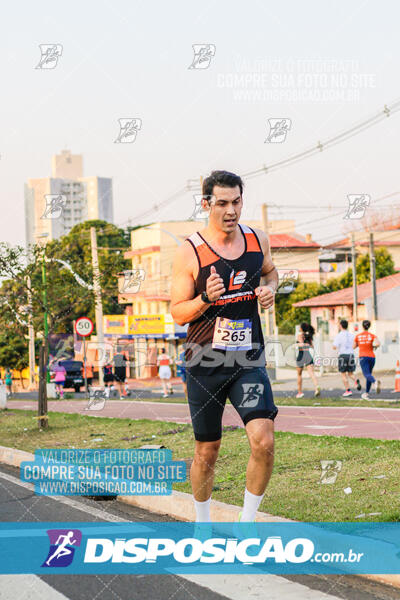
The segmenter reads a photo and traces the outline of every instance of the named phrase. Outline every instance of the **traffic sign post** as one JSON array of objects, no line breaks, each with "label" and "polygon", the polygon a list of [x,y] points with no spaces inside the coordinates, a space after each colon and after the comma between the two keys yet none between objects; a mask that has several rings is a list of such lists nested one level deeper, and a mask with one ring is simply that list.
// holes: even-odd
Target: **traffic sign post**
[{"label": "traffic sign post", "polygon": [[90,318],[86,317],[81,317],[75,321],[75,332],[83,338],[84,362],[84,384],[85,390],[87,394],[89,393],[88,388],[87,382],[86,359],[86,339],[84,339],[93,333],[94,325]]}]

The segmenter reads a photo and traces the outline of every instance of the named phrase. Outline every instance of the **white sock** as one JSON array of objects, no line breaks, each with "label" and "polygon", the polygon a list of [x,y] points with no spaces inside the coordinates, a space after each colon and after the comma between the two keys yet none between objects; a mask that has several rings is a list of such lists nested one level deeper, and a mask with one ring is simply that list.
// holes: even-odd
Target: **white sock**
[{"label": "white sock", "polygon": [[196,515],[196,522],[209,522],[211,521],[210,512],[211,496],[209,499],[203,502],[200,502],[195,499],[194,500]]},{"label": "white sock", "polygon": [[264,493],[260,496],[255,495],[250,492],[246,488],[245,490],[243,512],[242,510],[241,522],[245,521],[250,522],[255,520],[256,513],[259,507],[264,496]]}]

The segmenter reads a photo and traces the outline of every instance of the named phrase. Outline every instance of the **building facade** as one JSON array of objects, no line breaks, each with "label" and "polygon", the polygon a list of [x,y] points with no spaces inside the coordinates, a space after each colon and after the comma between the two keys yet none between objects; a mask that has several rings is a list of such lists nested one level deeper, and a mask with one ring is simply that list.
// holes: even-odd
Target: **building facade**
[{"label": "building facade", "polygon": [[97,219],[113,222],[113,208],[112,179],[94,176],[83,177],[83,160],[81,155],[72,155],[69,150],[64,150],[60,155],[52,156],[52,177],[30,178],[25,185],[25,219],[26,245],[37,243],[39,238],[45,234],[48,241],[55,239],[67,234],[75,225],[86,220]]}]

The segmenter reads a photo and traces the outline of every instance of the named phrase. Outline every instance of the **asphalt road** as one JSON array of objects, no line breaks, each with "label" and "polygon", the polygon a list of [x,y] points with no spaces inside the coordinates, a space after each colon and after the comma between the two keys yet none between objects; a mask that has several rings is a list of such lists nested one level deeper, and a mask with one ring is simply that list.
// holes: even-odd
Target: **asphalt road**
[{"label": "asphalt road", "polygon": [[[377,439],[389,439],[396,440],[400,439],[400,409],[365,407],[302,407],[280,406],[275,425],[277,431],[287,431],[317,435],[326,435],[356,437],[367,437]],[[91,411],[85,410],[87,406],[87,400],[48,401],[48,410],[69,413],[76,413],[94,416],[139,419],[145,418],[155,420],[183,423],[190,423],[190,418],[188,405],[169,402],[158,403],[141,401],[111,400],[107,401],[102,410]],[[242,422],[232,405],[227,405],[224,412],[223,425],[235,425],[242,426]],[[37,410],[37,402],[29,400],[9,400],[8,408]]]},{"label": "asphalt road", "polygon": [[[1,575],[0,580],[0,600],[86,600],[90,598],[94,600],[256,600],[267,598],[271,600],[332,600],[336,599],[363,600],[400,600],[400,590],[355,576],[309,576],[305,575],[287,576],[265,575],[256,576],[244,575],[204,575],[192,576],[158,575],[51,575],[44,576],[29,575]],[[168,520],[163,517],[116,501],[95,501],[84,498],[48,498],[35,495],[31,485],[19,481],[18,469],[0,464],[0,520],[4,522],[14,521],[25,522],[52,521],[61,523],[71,521],[97,522],[118,521],[151,521]]]}]

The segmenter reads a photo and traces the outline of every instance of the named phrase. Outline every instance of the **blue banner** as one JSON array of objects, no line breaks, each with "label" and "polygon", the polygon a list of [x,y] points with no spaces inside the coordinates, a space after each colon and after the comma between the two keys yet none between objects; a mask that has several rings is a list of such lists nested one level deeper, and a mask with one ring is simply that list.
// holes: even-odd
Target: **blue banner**
[{"label": "blue banner", "polygon": [[232,573],[255,574],[268,573],[285,574],[400,574],[400,523],[168,523],[152,522],[130,523],[100,523],[74,522],[28,523],[0,523],[0,573],[41,574],[58,573],[81,574],[157,574]]},{"label": "blue banner", "polygon": [[184,482],[186,478],[186,463],[182,461],[173,461],[171,449],[132,449],[128,450],[112,449],[95,450],[91,449],[40,449],[35,452],[35,461],[23,461],[20,466],[20,477],[22,481],[33,483],[35,487],[35,493],[39,495],[55,496],[62,495],[96,495],[107,496],[130,495],[172,495],[172,482]]}]

